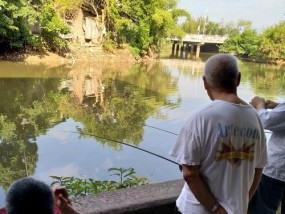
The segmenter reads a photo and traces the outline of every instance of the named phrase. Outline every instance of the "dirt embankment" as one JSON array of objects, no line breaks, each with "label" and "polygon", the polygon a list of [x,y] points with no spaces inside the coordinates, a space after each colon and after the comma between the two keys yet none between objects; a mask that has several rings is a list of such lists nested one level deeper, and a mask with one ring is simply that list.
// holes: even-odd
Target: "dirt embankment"
[{"label": "dirt embankment", "polygon": [[69,51],[61,55],[47,51],[43,52],[31,51],[13,52],[0,55],[0,60],[5,61],[24,62],[30,64],[45,64],[49,66],[57,66],[61,64],[72,64],[76,62],[112,62],[116,63],[117,62],[131,64],[141,61],[134,58],[128,49],[118,49],[111,51],[106,51],[101,47],[95,47],[74,45],[70,45]]}]

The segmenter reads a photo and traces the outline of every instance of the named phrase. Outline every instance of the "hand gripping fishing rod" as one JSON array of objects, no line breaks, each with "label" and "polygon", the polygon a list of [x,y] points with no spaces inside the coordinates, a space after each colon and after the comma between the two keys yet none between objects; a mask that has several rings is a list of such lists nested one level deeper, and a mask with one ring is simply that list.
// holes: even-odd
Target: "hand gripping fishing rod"
[{"label": "hand gripping fishing rod", "polygon": [[114,142],[127,146],[131,147],[136,149],[147,153],[155,156],[170,162],[179,166],[180,171],[182,171],[182,166],[178,163],[165,157],[155,153],[149,151],[138,147],[133,145],[132,145],[119,141],[105,137],[93,134],[86,133],[82,132],[70,131],[65,131],[67,132],[79,134],[95,137]]}]

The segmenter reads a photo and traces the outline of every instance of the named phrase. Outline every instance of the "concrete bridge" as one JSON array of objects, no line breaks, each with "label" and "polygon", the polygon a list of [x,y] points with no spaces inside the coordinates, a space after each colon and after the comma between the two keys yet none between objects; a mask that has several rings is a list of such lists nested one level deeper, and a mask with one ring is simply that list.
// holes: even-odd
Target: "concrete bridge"
[{"label": "concrete bridge", "polygon": [[[223,36],[211,35],[191,34],[186,34],[186,36],[181,39],[175,38],[170,38],[169,41],[172,41],[173,45],[172,46],[172,55],[175,55],[175,51],[177,56],[179,52],[188,52],[188,50],[192,56],[193,53],[195,48],[196,52],[195,54],[196,58],[198,58],[200,53],[200,47],[205,44],[215,44],[217,45],[225,43],[223,42],[229,37]],[[196,49],[195,47],[196,45]]]}]

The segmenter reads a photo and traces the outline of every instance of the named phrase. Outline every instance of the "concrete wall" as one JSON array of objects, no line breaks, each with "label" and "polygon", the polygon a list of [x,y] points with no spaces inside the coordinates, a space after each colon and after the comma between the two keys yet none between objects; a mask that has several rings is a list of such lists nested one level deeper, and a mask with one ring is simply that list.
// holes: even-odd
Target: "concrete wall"
[{"label": "concrete wall", "polygon": [[[175,202],[179,195],[182,189],[184,182],[183,180],[173,180],[175,181],[162,182],[164,183],[151,184],[135,188],[125,189],[115,191],[111,192],[106,192],[102,193],[92,196],[83,197],[75,199],[73,205],[75,208],[83,214],[151,214],[173,214],[175,206]],[[281,214],[280,206],[276,214]]]},{"label": "concrete wall", "polygon": [[75,199],[73,206],[79,211],[84,214],[122,214],[126,213],[135,214],[168,214],[173,213],[175,206],[175,202],[182,189],[184,182],[183,180],[177,180],[160,183],[147,185],[135,188],[125,189],[110,192],[106,192],[91,196],[88,196]]}]

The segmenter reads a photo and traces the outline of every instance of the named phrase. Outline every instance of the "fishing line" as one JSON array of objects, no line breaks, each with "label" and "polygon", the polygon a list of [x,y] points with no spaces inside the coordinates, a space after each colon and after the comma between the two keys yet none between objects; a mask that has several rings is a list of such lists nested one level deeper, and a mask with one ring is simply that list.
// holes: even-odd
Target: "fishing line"
[{"label": "fishing line", "polygon": [[179,135],[178,134],[170,131],[159,128],[154,126],[149,126],[151,125],[144,124],[145,126],[155,129],[168,133],[175,135]]},{"label": "fishing line", "polygon": [[[144,124],[145,126],[155,129],[168,133],[175,135],[179,135],[178,134],[164,129],[159,128],[154,126],[149,126],[151,125]],[[270,134],[273,132],[266,130],[264,130],[264,133],[268,133]]]},{"label": "fishing line", "polygon": [[138,147],[133,145],[128,144],[123,142],[112,139],[97,135],[85,133],[84,132],[68,131],[64,131],[66,132],[75,133],[85,135],[91,136],[107,140],[111,141],[127,146],[137,149],[150,154],[163,159],[179,166],[180,169],[180,167],[179,163],[176,162],[165,157],[155,153],[149,151]]}]

